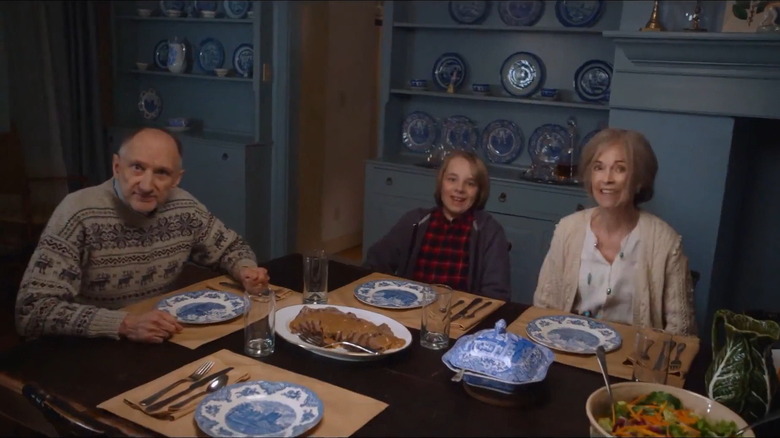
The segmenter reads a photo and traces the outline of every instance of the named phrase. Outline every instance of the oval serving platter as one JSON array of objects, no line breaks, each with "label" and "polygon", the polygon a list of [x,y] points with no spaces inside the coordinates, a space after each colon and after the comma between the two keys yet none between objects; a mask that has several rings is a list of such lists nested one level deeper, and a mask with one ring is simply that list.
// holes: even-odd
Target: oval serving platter
[{"label": "oval serving platter", "polygon": [[442,89],[447,89],[452,81],[453,87],[457,90],[463,83],[467,74],[467,69],[465,61],[459,54],[452,52],[448,52],[441,55],[434,64],[432,71],[433,79],[437,86]]},{"label": "oval serving platter", "polygon": [[556,17],[560,23],[567,27],[591,27],[600,19],[604,10],[605,4],[604,0],[583,1],[557,0],[555,7]]},{"label": "oval serving platter", "polygon": [[381,308],[398,309],[409,309],[421,307],[424,303],[425,299],[425,293],[431,289],[428,286],[411,281],[383,279],[384,280],[374,280],[366,282],[355,287],[354,294],[355,298],[364,303]]},{"label": "oval serving platter", "polygon": [[475,152],[477,147],[479,134],[473,122],[468,117],[457,115],[449,117],[442,122],[442,132],[441,130],[442,141],[454,149],[458,149],[471,152]]},{"label": "oval serving platter", "polygon": [[503,88],[511,95],[519,97],[526,97],[534,94],[542,85],[545,79],[545,67],[543,61],[535,54],[528,52],[516,52],[505,59],[500,70],[500,77]]},{"label": "oval serving platter", "polygon": [[197,61],[199,68],[205,72],[213,73],[215,68],[220,68],[223,66],[225,58],[224,46],[215,38],[206,38],[200,43]]},{"label": "oval serving platter", "polygon": [[499,119],[492,122],[485,127],[483,131],[481,144],[487,157],[491,162],[502,164],[509,163],[515,160],[521,154],[524,143],[524,138],[521,129],[512,121]]},{"label": "oval serving platter", "polygon": [[487,1],[449,1],[449,13],[452,19],[458,23],[463,24],[479,24],[486,18],[490,3]]},{"label": "oval serving platter", "polygon": [[535,129],[530,138],[528,144],[528,150],[533,163],[536,164],[548,164],[553,165],[557,163],[562,152],[569,147],[571,142],[569,133],[563,126],[556,124],[545,124]]},{"label": "oval serving platter", "polygon": [[611,327],[601,322],[585,317],[573,315],[556,315],[537,318],[528,323],[526,327],[526,332],[531,339],[550,348],[561,351],[580,354],[595,354],[597,346],[603,346],[606,352],[618,349],[622,343],[622,339],[619,333]]},{"label": "oval serving platter", "polygon": [[243,43],[238,46],[234,52],[233,57],[233,67],[238,74],[244,77],[251,77],[253,72],[253,46],[247,43]]},{"label": "oval serving platter", "polygon": [[322,401],[315,392],[305,386],[289,382],[257,380],[232,384],[206,396],[196,407],[194,417],[199,428],[209,436],[218,437],[230,436],[235,437],[293,437],[300,436],[320,422],[323,416],[324,406]]},{"label": "oval serving platter", "polygon": [[401,135],[403,145],[409,150],[413,152],[425,152],[433,146],[438,136],[438,130],[435,120],[427,113],[420,111],[415,111],[408,115],[404,120],[402,124]]},{"label": "oval serving platter", "polygon": [[189,324],[211,324],[226,321],[243,315],[247,303],[243,297],[227,292],[208,289],[181,293],[165,298],[158,302],[156,308],[171,314],[176,317],[178,321]]},{"label": "oval serving platter", "polygon": [[574,81],[575,91],[582,100],[588,102],[606,102],[609,100],[611,81],[613,70],[612,66],[607,62],[599,60],[589,60],[582,64],[575,72]]},{"label": "oval serving platter", "polygon": [[543,1],[539,0],[533,0],[531,1],[502,1],[498,2],[498,10],[501,20],[506,24],[510,26],[534,26],[543,15],[545,5]]}]

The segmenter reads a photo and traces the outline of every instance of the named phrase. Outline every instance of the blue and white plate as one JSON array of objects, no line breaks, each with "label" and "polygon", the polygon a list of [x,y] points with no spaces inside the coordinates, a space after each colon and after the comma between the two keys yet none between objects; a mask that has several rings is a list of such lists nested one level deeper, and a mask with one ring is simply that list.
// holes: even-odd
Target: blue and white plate
[{"label": "blue and white plate", "polygon": [[582,149],[596,134],[602,130],[603,129],[599,128],[589,132],[589,133],[584,136],[580,142],[580,143],[579,147],[581,151]]},{"label": "blue and white plate", "polygon": [[233,57],[233,67],[238,74],[244,77],[251,77],[253,72],[253,48],[251,44],[245,43],[238,46],[234,52]]},{"label": "blue and white plate", "polygon": [[250,1],[245,1],[225,0],[224,3],[225,15],[230,18],[239,19],[245,17],[250,8]]},{"label": "blue and white plate", "polygon": [[515,160],[521,153],[524,143],[524,137],[520,128],[512,121],[499,119],[492,122],[485,127],[482,134],[482,146],[489,161],[496,163],[509,163]]},{"label": "blue and white plate", "polygon": [[597,60],[589,60],[581,65],[575,72],[574,81],[575,90],[581,99],[588,102],[605,102],[609,101],[611,81],[613,70],[611,65],[605,61]]},{"label": "blue and white plate", "polygon": [[167,71],[168,61],[168,39],[163,39],[165,40],[161,40],[155,45],[154,50],[153,60],[155,65],[158,69]]},{"label": "blue and white plate", "polygon": [[532,26],[540,19],[544,12],[544,2],[541,0],[532,0],[530,1],[500,1],[498,5],[499,16],[504,23],[511,26]]},{"label": "blue and white plate", "polygon": [[479,134],[473,122],[468,117],[457,115],[449,117],[442,122],[441,132],[442,142],[454,149],[462,150],[475,153],[478,143]]},{"label": "blue and white plate", "polygon": [[605,3],[603,0],[583,1],[558,0],[555,6],[556,16],[559,22],[567,27],[591,27],[599,20],[604,10]]},{"label": "blue and white plate", "polygon": [[185,1],[174,1],[162,0],[159,2],[161,11],[165,14],[165,11],[172,10],[183,11],[185,6]]},{"label": "blue and white plate", "polygon": [[243,314],[246,307],[246,300],[242,297],[228,292],[212,290],[200,290],[177,294],[166,298],[158,302],[157,309],[165,311],[176,317],[178,321],[190,324],[210,324],[230,320]]},{"label": "blue and white plate", "polygon": [[224,62],[225,56],[223,45],[217,40],[213,38],[205,38],[200,44],[197,61],[200,69],[206,72],[213,72],[215,68],[221,68]]},{"label": "blue and white plate", "polygon": [[529,140],[528,149],[531,159],[534,164],[545,164],[554,165],[558,162],[563,151],[569,148],[571,143],[571,138],[569,133],[563,126],[556,124],[546,124],[537,128],[532,134]]},{"label": "blue and white plate", "polygon": [[216,12],[218,7],[217,1],[207,1],[193,0],[193,8],[198,12],[205,11],[209,11]]},{"label": "blue and white plate", "polygon": [[139,96],[138,107],[145,119],[153,120],[158,118],[162,110],[162,100],[156,90],[151,88],[140,92]]},{"label": "blue and white plate", "polygon": [[195,422],[202,431],[213,437],[245,437],[249,436],[260,437],[295,437],[301,435],[319,423],[323,416],[324,404],[317,394],[307,387],[289,382],[258,380],[232,384],[206,396],[197,406],[195,412]]},{"label": "blue and white plate", "polygon": [[438,136],[438,130],[435,120],[427,113],[420,111],[415,111],[408,115],[404,120],[402,124],[401,136],[403,145],[412,152],[425,152],[433,146]]},{"label": "blue and white plate", "polygon": [[535,54],[528,52],[517,52],[507,57],[503,63],[500,70],[500,77],[503,88],[511,95],[521,97],[532,96],[543,85],[545,78],[545,66],[541,59]]},{"label": "blue and white plate", "polygon": [[373,280],[356,286],[354,294],[357,299],[362,302],[377,307],[393,309],[408,309],[420,307],[424,304],[426,291],[431,291],[428,286],[415,282],[400,280]]},{"label": "blue and white plate", "polygon": [[531,339],[550,348],[570,353],[587,354],[595,354],[597,346],[603,346],[607,353],[621,347],[622,339],[618,332],[604,323],[586,317],[571,315],[556,315],[537,318],[528,323],[526,331]]},{"label": "blue and white plate", "polygon": [[462,24],[480,24],[485,18],[489,8],[489,1],[449,1],[449,13],[453,20]]},{"label": "blue and white plate", "polygon": [[451,82],[456,90],[463,84],[467,73],[467,68],[464,60],[459,54],[452,52],[448,52],[439,57],[434,64],[432,72],[434,82],[442,89],[447,89]]}]

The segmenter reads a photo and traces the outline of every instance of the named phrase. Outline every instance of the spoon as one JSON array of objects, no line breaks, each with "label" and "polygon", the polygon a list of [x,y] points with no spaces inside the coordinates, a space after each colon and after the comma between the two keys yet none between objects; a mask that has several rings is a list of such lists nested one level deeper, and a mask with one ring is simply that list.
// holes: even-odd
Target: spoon
[{"label": "spoon", "polygon": [[225,386],[228,381],[228,376],[225,374],[223,374],[214,379],[207,385],[206,389],[194,395],[189,397],[184,400],[173,405],[169,406],[168,411],[175,411],[181,409],[193,400],[206,394],[214,392],[220,389]]},{"label": "spoon", "polygon": [[780,418],[780,410],[773,413],[768,415],[767,415],[760,419],[740,429],[735,432],[734,436],[741,436],[746,430],[751,429],[756,426],[771,421],[773,421]]},{"label": "spoon", "polygon": [[614,400],[613,395],[609,381],[607,364],[605,354],[606,354],[605,350],[603,346],[599,345],[596,350],[596,354],[605,383],[609,399],[611,409],[612,417],[612,424],[614,425],[616,417],[615,412],[615,404]]}]

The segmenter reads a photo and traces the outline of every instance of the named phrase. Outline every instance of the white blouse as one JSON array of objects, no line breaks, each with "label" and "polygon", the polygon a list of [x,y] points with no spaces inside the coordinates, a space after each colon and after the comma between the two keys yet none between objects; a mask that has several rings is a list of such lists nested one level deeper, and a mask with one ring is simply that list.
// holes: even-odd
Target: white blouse
[{"label": "white blouse", "polygon": [[578,290],[573,310],[578,313],[590,317],[623,323],[631,325],[633,321],[633,311],[632,302],[636,287],[635,279],[639,258],[639,234],[637,226],[623,239],[619,253],[611,265],[596,247],[597,239],[591,228],[587,226],[580,264]]}]

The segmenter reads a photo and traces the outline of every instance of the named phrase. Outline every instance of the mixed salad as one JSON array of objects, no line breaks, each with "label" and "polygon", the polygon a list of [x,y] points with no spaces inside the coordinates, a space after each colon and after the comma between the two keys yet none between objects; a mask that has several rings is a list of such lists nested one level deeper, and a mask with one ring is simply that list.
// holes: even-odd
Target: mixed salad
[{"label": "mixed salad", "polygon": [[735,422],[722,420],[718,421],[709,421],[702,418],[689,409],[683,408],[680,400],[669,393],[658,391],[645,395],[640,396],[630,402],[622,401],[615,402],[615,419],[604,417],[598,419],[599,424],[605,431],[611,431],[613,436],[626,437],[648,436],[653,437],[723,437],[734,436],[738,428]]}]

